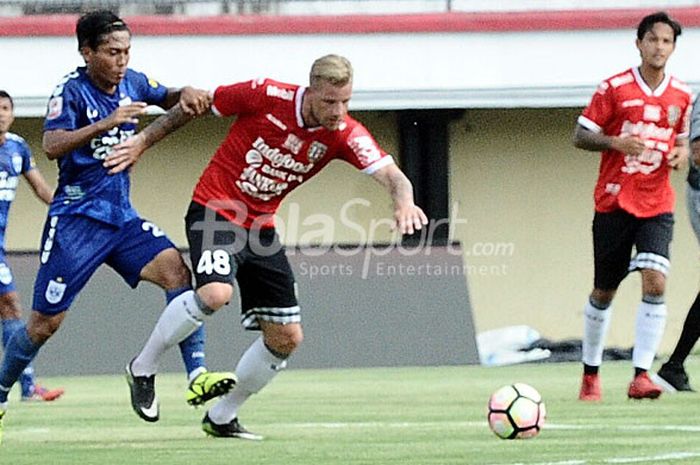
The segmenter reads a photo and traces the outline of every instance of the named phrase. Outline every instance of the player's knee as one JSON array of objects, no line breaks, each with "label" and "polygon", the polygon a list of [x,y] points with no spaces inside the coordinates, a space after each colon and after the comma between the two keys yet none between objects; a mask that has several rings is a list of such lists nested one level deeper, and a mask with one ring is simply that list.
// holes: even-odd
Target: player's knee
[{"label": "player's knee", "polygon": [[16,291],[12,291],[4,294],[0,295],[0,319],[4,320],[15,319],[20,319],[22,311],[19,297]]},{"label": "player's knee", "polygon": [[205,306],[213,310],[218,310],[229,302],[233,295],[233,288],[230,284],[220,283],[210,283],[203,286],[197,290],[197,294]]},{"label": "player's knee", "polygon": [[611,303],[616,293],[616,290],[607,290],[595,288],[590,295],[590,299],[593,304],[600,308],[604,308],[608,307]]},{"label": "player's knee", "polygon": [[32,313],[27,324],[27,332],[31,340],[36,344],[43,344],[58,330],[65,315],[64,312],[56,315],[48,316],[40,314],[36,311]]},{"label": "player's knee", "polygon": [[665,284],[666,280],[663,274],[654,270],[642,270],[642,289],[643,295],[658,298],[663,297],[665,293]]},{"label": "player's knee", "polygon": [[266,346],[277,354],[288,356],[298,349],[303,341],[303,332],[300,325],[281,325],[274,331],[265,332],[264,338]]}]

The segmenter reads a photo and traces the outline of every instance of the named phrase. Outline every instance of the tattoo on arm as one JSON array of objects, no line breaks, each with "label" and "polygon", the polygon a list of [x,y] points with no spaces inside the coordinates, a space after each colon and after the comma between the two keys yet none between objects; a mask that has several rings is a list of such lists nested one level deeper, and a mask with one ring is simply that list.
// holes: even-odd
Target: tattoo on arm
[{"label": "tattoo on arm", "polygon": [[141,134],[147,147],[151,146],[184,125],[188,122],[193,119],[193,116],[187,115],[178,103],[165,113],[166,114],[159,117],[144,129]]}]

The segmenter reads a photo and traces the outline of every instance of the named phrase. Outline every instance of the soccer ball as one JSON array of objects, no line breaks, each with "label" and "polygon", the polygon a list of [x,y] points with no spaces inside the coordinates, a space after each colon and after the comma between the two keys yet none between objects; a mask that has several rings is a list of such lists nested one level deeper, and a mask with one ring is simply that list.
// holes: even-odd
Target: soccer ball
[{"label": "soccer ball", "polygon": [[503,439],[523,439],[537,436],[544,424],[546,414],[545,405],[539,392],[531,386],[523,383],[514,383],[516,384],[503,386],[491,395],[488,405],[488,421],[490,429],[499,437]]}]

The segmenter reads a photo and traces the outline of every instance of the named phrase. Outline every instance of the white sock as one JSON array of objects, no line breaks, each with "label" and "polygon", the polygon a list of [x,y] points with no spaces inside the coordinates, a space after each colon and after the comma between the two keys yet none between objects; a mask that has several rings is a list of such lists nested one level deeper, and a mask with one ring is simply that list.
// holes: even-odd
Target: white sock
[{"label": "white sock", "polygon": [[587,300],[584,310],[584,337],[582,347],[582,360],[584,364],[592,366],[601,366],[605,342],[611,319],[612,307],[608,307],[605,309],[600,309],[595,307]]},{"label": "white sock", "polygon": [[286,361],[277,357],[270,352],[264,344],[262,336],[248,348],[239,361],[235,371],[238,378],[238,382],[232,391],[221,398],[209,411],[209,417],[216,424],[223,424],[228,423],[236,417],[239,409],[251,395],[257,393],[271,381],[280,371],[286,367]]},{"label": "white sock", "polygon": [[151,375],[157,373],[159,360],[165,351],[178,343],[194,332],[197,328],[203,324],[203,320],[206,316],[199,307],[195,298],[195,292],[190,290],[173,299],[164,309],[149,338],[141,352],[134,360],[131,366],[132,373],[137,376]]},{"label": "white sock", "polygon": [[638,308],[636,320],[635,335],[635,342],[632,355],[634,367],[649,370],[653,364],[654,358],[659,347],[665,327],[667,313],[667,309],[665,303],[650,303],[642,301]]}]

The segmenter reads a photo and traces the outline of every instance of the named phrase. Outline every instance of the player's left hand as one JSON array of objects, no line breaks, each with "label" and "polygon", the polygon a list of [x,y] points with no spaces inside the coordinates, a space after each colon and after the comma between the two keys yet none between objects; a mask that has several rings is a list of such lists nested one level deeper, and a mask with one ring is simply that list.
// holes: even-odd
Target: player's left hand
[{"label": "player's left hand", "polygon": [[140,133],[131,137],[125,141],[113,147],[110,154],[104,159],[103,166],[109,170],[108,174],[112,175],[123,171],[131,167],[136,164],[147,147]]},{"label": "player's left hand", "polygon": [[209,91],[198,89],[187,86],[181,89],[179,102],[184,112],[189,115],[194,116],[198,116],[203,114],[208,111],[211,106],[212,101],[212,97]]},{"label": "player's left hand", "polygon": [[420,207],[419,207],[414,204],[399,208],[395,210],[394,215],[396,228],[403,234],[412,234],[416,231],[421,230],[423,226],[428,224],[428,220],[427,217]]},{"label": "player's left hand", "polygon": [[688,157],[689,156],[688,149],[685,145],[680,146],[675,146],[669,153],[667,157],[667,164],[671,169],[677,170],[683,168],[687,165]]}]

